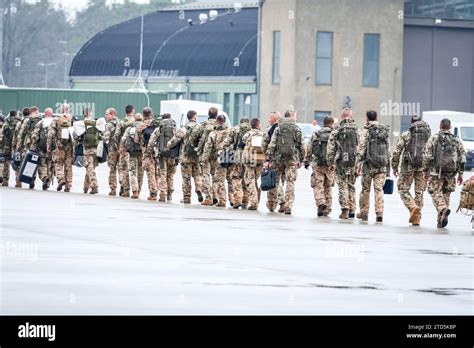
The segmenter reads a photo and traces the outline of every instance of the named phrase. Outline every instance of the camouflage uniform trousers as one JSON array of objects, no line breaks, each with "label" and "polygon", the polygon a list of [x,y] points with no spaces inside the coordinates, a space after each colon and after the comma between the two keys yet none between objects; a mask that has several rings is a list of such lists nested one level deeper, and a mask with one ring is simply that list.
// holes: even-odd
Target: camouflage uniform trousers
[{"label": "camouflage uniform trousers", "polygon": [[97,177],[95,171],[95,169],[98,165],[98,160],[96,154],[84,154],[83,163],[83,165],[86,170],[86,172],[84,180],[84,190],[88,190],[89,188],[93,189],[97,189],[98,187]]},{"label": "camouflage uniform trousers", "polygon": [[357,207],[356,204],[356,187],[355,189],[356,176],[353,174],[336,173],[336,180],[338,187],[338,199],[342,210],[343,209],[347,209],[351,212],[355,212]]},{"label": "camouflage uniform trousers", "polygon": [[[294,163],[287,164],[277,164],[272,167],[276,172],[276,188],[268,191],[267,198],[267,206],[271,206],[275,209],[279,201],[279,195],[284,193],[284,202],[280,202],[280,204],[284,204],[286,209],[291,209],[294,203],[295,195],[295,183],[297,179],[298,169],[298,164]],[[281,183],[283,174],[285,179],[285,188]]]},{"label": "camouflage uniform trousers", "polygon": [[[142,156],[129,156],[128,164],[130,173],[130,183],[132,192],[136,192],[140,193],[142,185],[144,173],[142,160]],[[127,189],[124,185],[124,190],[128,190]]]},{"label": "camouflage uniform trousers", "polygon": [[215,160],[211,160],[202,164],[201,164],[202,186],[202,190],[203,194],[207,197],[213,198],[214,196],[212,181],[212,178],[216,170],[216,162]]},{"label": "camouflage uniform trousers", "polygon": [[450,199],[451,193],[455,191],[456,185],[456,178],[454,177],[450,178],[446,177],[439,177],[436,175],[431,175],[428,182],[428,192],[431,196],[435,207],[439,213],[444,209],[448,209],[450,204]]},{"label": "camouflage uniform trousers", "polygon": [[386,177],[386,173],[382,172],[372,169],[367,169],[367,173],[362,174],[362,189],[359,200],[360,210],[363,215],[368,215],[370,206],[370,195],[372,183],[373,181],[375,200],[375,210],[376,214],[383,214],[384,210],[384,195],[383,188],[385,183]]},{"label": "camouflage uniform trousers", "polygon": [[72,148],[67,148],[65,149],[57,149],[53,151],[52,159],[54,163],[55,169],[55,174],[58,180],[58,184],[64,183],[69,190],[72,186],[73,171],[72,169],[73,157],[73,153]]},{"label": "camouflage uniform trousers", "polygon": [[156,173],[157,175],[156,167],[156,163],[155,158],[154,158],[150,156],[147,156],[143,158],[143,169],[146,171],[149,191],[150,196],[157,196],[157,189],[158,183]]},{"label": "camouflage uniform trousers", "polygon": [[217,160],[214,160],[213,166],[215,169],[213,176],[212,175],[213,197],[219,201],[220,204],[227,204],[227,195],[226,184],[228,168],[223,167],[219,164]]},{"label": "camouflage uniform trousers", "polygon": [[158,183],[159,181],[159,186],[160,196],[165,196],[169,193],[172,193],[174,190],[174,175],[176,172],[176,160],[169,157],[159,157],[157,160],[157,165],[159,168],[159,174],[160,172]]},{"label": "camouflage uniform trousers", "polygon": [[123,188],[124,192],[129,192],[130,190],[130,175],[129,171],[130,163],[129,165],[130,157],[129,152],[123,151],[119,153],[119,161],[118,165],[119,179],[120,186]]},{"label": "camouflage uniform trousers", "polygon": [[229,185],[229,199],[232,203],[237,205],[246,204],[249,202],[249,194],[246,186],[244,182],[244,166],[241,164],[235,164],[230,167],[228,171],[231,181],[231,185]]},{"label": "camouflage uniform trousers", "polygon": [[227,185],[228,201],[232,203],[233,205],[234,190],[233,185],[233,181],[231,176],[232,172],[232,167],[228,167],[227,170],[226,177]]},{"label": "camouflage uniform trousers", "polygon": [[[422,209],[424,205],[423,196],[425,189],[426,191],[427,184],[423,177],[423,171],[411,171],[409,172],[400,174],[397,185],[400,196],[402,201],[408,210],[411,211],[413,208],[418,207]],[[411,196],[410,190],[413,183],[415,187],[415,197]]]},{"label": "camouflage uniform trousers", "polygon": [[182,182],[183,198],[191,198],[191,194],[192,188],[191,178],[194,178],[195,192],[202,191],[202,181],[201,170],[198,159],[195,160],[182,162],[181,165]]},{"label": "camouflage uniform trousers", "polygon": [[327,206],[324,212],[329,214],[332,210],[332,187],[334,186],[334,182],[335,174],[334,169],[330,169],[330,167],[324,166],[313,166],[313,172],[311,176],[311,187],[313,188],[313,192],[316,205],[318,207],[323,204]]},{"label": "camouflage uniform trousers", "polygon": [[[5,160],[5,161],[1,166],[3,167],[2,172],[3,181],[2,185],[4,186],[8,186],[9,178],[10,178],[10,174],[11,160]],[[15,171],[15,179],[16,185],[21,185],[21,183],[19,180],[19,171]]]},{"label": "camouflage uniform trousers", "polygon": [[117,174],[119,167],[118,168],[119,160],[119,155],[118,151],[110,151],[108,155],[107,164],[109,168],[109,175],[108,180],[110,189],[112,190],[116,190],[117,188]]},{"label": "camouflage uniform trousers", "polygon": [[43,183],[48,179],[51,181],[52,177],[52,158],[51,158],[44,154],[41,154],[40,160],[38,168],[38,176]]},{"label": "camouflage uniform trousers", "polygon": [[254,206],[258,207],[260,199],[260,190],[258,184],[258,180],[262,173],[263,169],[263,164],[260,164],[255,167],[247,166],[244,167],[244,180],[246,189],[248,193],[249,198],[248,199],[249,207]]}]

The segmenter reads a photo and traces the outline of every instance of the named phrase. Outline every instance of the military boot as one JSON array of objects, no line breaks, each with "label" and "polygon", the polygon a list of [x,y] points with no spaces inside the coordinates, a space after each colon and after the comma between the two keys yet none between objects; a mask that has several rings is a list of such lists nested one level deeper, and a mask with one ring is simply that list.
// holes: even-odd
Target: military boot
[{"label": "military boot", "polygon": [[349,218],[350,219],[355,219],[355,215],[356,215],[354,211],[349,211],[349,216],[348,214]]},{"label": "military boot", "polygon": [[322,204],[318,206],[318,209],[317,216],[320,217],[324,216],[324,213],[327,208],[327,205],[326,204]]},{"label": "military boot", "polygon": [[342,211],[340,215],[339,214],[339,219],[340,219],[344,220],[349,219],[349,210],[347,209],[342,209]]},{"label": "military boot", "polygon": [[220,207],[225,208],[226,206],[226,202],[224,201],[219,201],[216,205],[216,207]]},{"label": "military boot", "polygon": [[166,195],[162,193],[160,193],[159,202],[166,202]]},{"label": "military boot", "polygon": [[191,200],[190,197],[184,197],[182,201],[181,199],[181,203],[186,204],[191,204]]},{"label": "military boot", "polygon": [[359,219],[365,222],[368,221],[368,215],[364,213],[359,213],[356,215],[357,219]]},{"label": "military boot", "polygon": [[131,198],[132,199],[138,199],[139,197],[139,192],[137,191],[133,191]]},{"label": "military boot", "polygon": [[130,196],[130,191],[127,189],[126,191],[125,188],[121,196],[127,198],[131,197]]},{"label": "military boot", "polygon": [[278,211],[280,213],[285,213],[286,211],[286,207],[284,203],[282,203],[281,202],[280,207]]},{"label": "military boot", "polygon": [[116,196],[116,189],[111,189],[108,195],[111,196]]},{"label": "military boot", "polygon": [[167,194],[167,201],[172,201],[172,191],[168,191]]},{"label": "military boot", "polygon": [[83,190],[84,194],[87,194],[89,189],[90,188],[84,187]]},{"label": "military boot", "polygon": [[247,209],[251,211],[254,211],[258,209],[257,205],[250,205]]},{"label": "military boot", "polygon": [[198,195],[198,200],[200,203],[203,202],[204,199],[201,191],[196,191],[197,197]]},{"label": "military boot", "polygon": [[2,183],[2,187],[8,187],[8,181],[4,180]]},{"label": "military boot", "polygon": [[213,199],[209,196],[206,197],[206,198],[201,204],[205,206],[212,206],[213,204]]},{"label": "military boot", "polygon": [[123,186],[120,186],[119,195],[119,196],[123,197],[124,195],[124,190]]},{"label": "military boot", "polygon": [[379,213],[377,214],[376,215],[376,222],[378,223],[382,223],[383,221],[383,214]]},{"label": "military boot", "polygon": [[274,212],[275,208],[275,206],[271,203],[267,201],[266,205],[267,209],[271,212]]},{"label": "military boot", "polygon": [[242,202],[242,206],[241,204],[242,209],[247,209],[248,207],[248,203],[246,202]]},{"label": "military boot", "polygon": [[414,221],[418,221],[419,219],[418,217],[420,213],[420,208],[416,206],[410,210],[410,214],[409,223],[412,223],[412,225]]},{"label": "military boot", "polygon": [[60,182],[59,184],[58,182],[57,191],[62,191],[62,190],[65,185],[65,184],[64,182]]},{"label": "military boot", "polygon": [[49,179],[45,179],[42,186],[43,191],[44,191],[48,190],[49,186]]},{"label": "military boot", "polygon": [[89,193],[90,194],[97,194],[98,193],[98,189],[96,186],[94,189],[93,187]]},{"label": "military boot", "polygon": [[286,208],[284,212],[286,215],[291,215],[292,213],[292,209],[290,208]]},{"label": "military boot", "polygon": [[151,192],[149,198],[148,196],[147,200],[152,201],[157,201],[157,193],[155,192]]}]

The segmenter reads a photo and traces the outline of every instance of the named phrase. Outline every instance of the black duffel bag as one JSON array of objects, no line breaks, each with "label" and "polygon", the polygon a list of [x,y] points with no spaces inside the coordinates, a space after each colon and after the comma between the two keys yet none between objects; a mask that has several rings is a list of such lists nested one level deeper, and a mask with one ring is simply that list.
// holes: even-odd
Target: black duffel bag
[{"label": "black duffel bag", "polygon": [[275,188],[276,186],[276,174],[274,170],[270,168],[271,169],[264,169],[261,176],[261,190],[263,191],[267,191]]}]

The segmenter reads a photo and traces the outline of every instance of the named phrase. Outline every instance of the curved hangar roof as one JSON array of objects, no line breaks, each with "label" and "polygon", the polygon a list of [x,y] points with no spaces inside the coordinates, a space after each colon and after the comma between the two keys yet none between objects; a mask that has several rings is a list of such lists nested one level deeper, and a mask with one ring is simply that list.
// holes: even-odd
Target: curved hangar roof
[{"label": "curved hangar roof", "polygon": [[[143,75],[153,77],[196,76],[256,76],[258,8],[244,8],[239,12],[219,10],[217,18],[200,24],[199,15],[205,13],[209,16],[209,11],[203,10],[168,11],[155,12],[144,16]],[[141,16],[111,27],[97,34],[84,45],[74,58],[70,71],[70,76],[137,76],[139,67]],[[192,26],[187,22],[192,19]]]}]

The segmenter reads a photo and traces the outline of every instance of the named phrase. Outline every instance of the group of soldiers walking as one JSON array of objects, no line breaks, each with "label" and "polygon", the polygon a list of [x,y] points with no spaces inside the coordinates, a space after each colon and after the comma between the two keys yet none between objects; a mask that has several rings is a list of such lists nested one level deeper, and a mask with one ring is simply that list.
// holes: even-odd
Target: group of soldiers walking
[{"label": "group of soldiers walking", "polygon": [[[392,154],[389,145],[390,132],[389,127],[379,123],[376,111],[367,111],[367,124],[360,129],[353,119],[351,109],[346,107],[342,110],[340,122],[329,116],[324,119],[322,128],[313,134],[308,144],[304,143],[302,131],[296,123],[296,112],[287,111],[283,117],[278,112],[270,113],[267,130],[262,131],[259,119],[242,118],[236,127],[228,127],[224,116],[215,108],[209,109],[208,120],[198,124],[196,111],[188,111],[186,124],[179,129],[170,114],[165,114],[156,119],[151,108],[146,107],[139,114],[131,104],[125,108],[125,117],[119,119],[116,109],[106,109],[104,130],[88,109],[84,110],[84,130],[80,133],[73,125],[74,121],[67,104],[63,104],[57,116],[50,107],[46,109],[42,118],[37,107],[23,108],[21,118],[17,111],[11,111],[1,127],[0,136],[0,167],[1,186],[8,186],[11,165],[15,163],[16,187],[21,187],[18,164],[30,149],[41,154],[37,174],[45,191],[53,184],[53,178],[57,178],[57,191],[70,192],[72,184],[72,169],[78,155],[77,144],[82,146],[82,165],[86,170],[83,193],[98,194],[98,185],[95,170],[100,161],[98,148],[104,145],[107,149],[109,196],[139,198],[145,173],[147,178],[150,201],[171,202],[174,189],[174,176],[177,165],[181,164],[183,204],[191,204],[192,184],[199,203],[207,206],[226,207],[228,202],[233,209],[257,210],[262,196],[258,181],[263,171],[273,170],[276,178],[274,188],[268,191],[266,205],[269,211],[291,214],[295,198],[295,185],[300,167],[312,168],[311,180],[318,217],[329,216],[332,210],[332,187],[337,183],[341,209],[340,220],[357,219],[368,222],[371,187],[374,188],[376,222],[383,223],[384,203],[384,186],[391,170],[398,179],[398,191],[410,214],[409,223],[417,227],[422,222],[423,194],[427,188],[438,213],[438,227],[443,229],[448,223],[450,197],[457,183],[462,184],[466,153],[460,140],[450,132],[450,120],[441,121],[439,133],[433,135],[429,126],[419,115],[413,116],[411,127],[400,136]],[[355,184],[359,176],[362,184],[357,213],[356,191]],[[413,184],[415,188],[415,196],[409,192]]]}]

